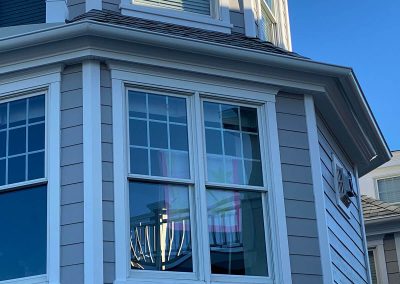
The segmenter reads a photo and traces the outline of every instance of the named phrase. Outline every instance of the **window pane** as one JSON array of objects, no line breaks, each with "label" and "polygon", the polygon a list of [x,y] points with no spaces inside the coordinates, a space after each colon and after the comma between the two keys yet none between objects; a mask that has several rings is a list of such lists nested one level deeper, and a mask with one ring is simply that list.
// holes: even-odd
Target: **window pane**
[{"label": "window pane", "polygon": [[146,97],[146,93],[139,92],[129,91],[129,117],[146,118],[147,116]]},{"label": "window pane", "polygon": [[130,143],[131,145],[140,146],[148,146],[147,139],[147,121],[143,120],[130,119],[129,123],[130,131],[129,130],[130,136]]},{"label": "window pane", "polygon": [[6,155],[6,141],[7,135],[6,131],[1,131],[0,134],[0,158],[5,157]]},{"label": "window pane", "polygon": [[25,169],[26,157],[25,155],[17,157],[8,159],[8,184],[13,183],[25,181]]},{"label": "window pane", "polygon": [[379,194],[379,198],[383,201],[391,203],[400,202],[400,177],[391,177],[393,178],[388,178],[380,180],[377,181],[378,185]]},{"label": "window pane", "polygon": [[[204,117],[206,148],[206,153],[215,155],[207,155],[207,170],[209,182],[221,182],[235,184],[261,186],[263,185],[261,162],[261,158],[258,129],[257,109],[248,107],[228,105],[204,102]],[[222,119],[222,124],[216,124],[220,116]],[[220,162],[224,161],[225,165]]]},{"label": "window pane", "polygon": [[207,153],[216,154],[223,154],[222,147],[222,143],[221,132],[220,130],[206,129],[206,147]]},{"label": "window pane", "polygon": [[180,98],[168,97],[168,101],[169,119],[171,122],[182,123],[186,124],[187,122],[187,118],[186,120],[187,115],[186,110],[186,100],[182,98]]},{"label": "window pane", "polygon": [[167,113],[166,96],[156,95],[148,95],[149,111],[149,118],[151,119],[167,121]]},{"label": "window pane", "polygon": [[[136,116],[140,116],[146,119],[130,119],[129,135],[130,137],[130,146],[141,146],[131,150],[130,154],[131,168],[130,166],[131,173],[165,177],[184,178],[189,178],[189,165],[188,136],[186,99],[169,96],[158,95],[142,93],[134,93],[129,92],[129,100],[130,110],[136,110],[136,103],[144,109],[143,104],[147,101],[148,109],[149,113],[146,113],[137,115],[138,111],[132,113]],[[150,160],[149,162],[146,153],[150,153]]]},{"label": "window pane", "polygon": [[129,188],[130,220],[131,246],[131,268],[139,270],[173,271],[188,272],[193,272],[192,263],[191,230],[188,187],[184,186],[166,185],[149,183],[131,182]]},{"label": "window pane", "polygon": [[170,133],[171,149],[178,150],[188,151],[188,141],[187,134],[186,125],[175,125],[171,124],[170,127]]},{"label": "window pane", "polygon": [[226,129],[239,130],[239,109],[237,106],[225,105],[221,105],[221,109],[222,119],[223,128]]},{"label": "window pane", "polygon": [[9,127],[13,127],[26,124],[26,105],[27,99],[22,99],[24,100],[20,100],[14,101],[9,103]]},{"label": "window pane", "polygon": [[8,155],[14,155],[24,153],[26,152],[26,129],[27,128],[23,127],[21,128],[13,129],[9,131],[9,150]]},{"label": "window pane", "polygon": [[45,147],[45,125],[46,124],[42,123],[41,124],[37,124],[29,126],[28,133],[28,151],[34,151],[43,150]]},{"label": "window pane", "polygon": [[374,252],[372,251],[368,251],[369,263],[370,264],[371,276],[372,284],[378,284],[377,279],[376,264],[375,266]]},{"label": "window pane", "polygon": [[130,168],[132,173],[137,174],[149,175],[148,156],[148,151],[147,149],[137,148],[132,147],[130,151]]},{"label": "window pane", "polygon": [[29,123],[33,123],[43,121],[45,120],[45,99],[44,94],[40,96],[34,97],[29,99]]},{"label": "window pane", "polygon": [[5,129],[7,126],[7,104],[0,104],[0,129]]},{"label": "window pane", "polygon": [[0,227],[6,230],[0,234],[0,281],[37,275],[46,274],[47,214],[46,187],[38,187],[21,190],[0,193]]},{"label": "window pane", "polygon": [[268,276],[268,270],[264,227],[264,223],[261,193],[217,190],[207,190],[208,221],[211,263],[211,273],[218,274],[244,275],[259,276]]},{"label": "window pane", "polygon": [[28,180],[36,179],[40,178],[44,178],[44,152],[41,152],[37,153],[28,155]]},{"label": "window pane", "polygon": [[4,159],[2,160],[0,160],[0,186],[5,184],[6,180],[5,177],[6,179],[6,160]]}]

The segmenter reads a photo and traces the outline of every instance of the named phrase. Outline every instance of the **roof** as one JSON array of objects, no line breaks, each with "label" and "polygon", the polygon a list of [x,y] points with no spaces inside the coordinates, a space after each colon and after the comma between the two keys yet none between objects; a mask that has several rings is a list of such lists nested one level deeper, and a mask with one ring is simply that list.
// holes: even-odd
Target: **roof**
[{"label": "roof", "polygon": [[379,219],[383,218],[399,216],[400,218],[400,207],[395,205],[378,200],[375,199],[364,195],[362,195],[362,200],[363,212],[364,218],[366,221],[374,219]]},{"label": "roof", "polygon": [[276,54],[285,55],[297,58],[306,58],[296,53],[280,48],[269,42],[262,41],[256,38],[250,38],[240,33],[233,32],[230,34],[219,32],[211,31],[190,27],[139,18],[130,16],[126,16],[114,11],[106,10],[91,10],[67,22],[68,23],[77,22],[85,20],[90,20],[98,22],[123,26],[174,36],[178,36],[196,40],[221,44],[244,48],[254,50],[268,52]]}]

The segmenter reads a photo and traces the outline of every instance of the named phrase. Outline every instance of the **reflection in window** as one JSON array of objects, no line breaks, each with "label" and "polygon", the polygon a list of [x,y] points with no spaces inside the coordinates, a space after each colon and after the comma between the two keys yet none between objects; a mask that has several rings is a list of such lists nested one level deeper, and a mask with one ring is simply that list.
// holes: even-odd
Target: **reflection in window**
[{"label": "reflection in window", "polygon": [[211,266],[212,273],[217,274],[249,275],[254,276],[268,276],[268,269],[265,242],[263,214],[261,193],[244,191],[208,190],[207,195],[208,220],[210,244]]},{"label": "reflection in window", "polygon": [[131,268],[141,270],[175,271],[186,272],[192,272],[192,255],[190,213],[189,206],[189,189],[185,186],[170,185],[136,182],[131,182],[129,190],[130,211],[131,263]]},{"label": "reflection in window", "polygon": [[0,104],[0,185],[10,184],[44,177],[45,153],[45,99],[44,95],[37,96],[13,101],[6,103]]},{"label": "reflection in window", "polygon": [[0,192],[0,228],[2,228],[0,235],[0,281],[39,275],[46,274],[46,266],[47,226],[46,222],[47,218],[47,195],[45,185],[40,187],[23,189],[18,191]]},{"label": "reflection in window", "polygon": [[257,109],[247,107],[204,102],[204,110],[207,162],[207,167],[208,181],[214,182],[246,185],[263,186],[261,159],[259,141],[258,128]]},{"label": "reflection in window", "polygon": [[189,163],[188,140],[186,99],[182,98],[145,93],[141,92],[129,91],[129,128],[130,150],[130,173],[136,174],[177,178],[189,178]]}]

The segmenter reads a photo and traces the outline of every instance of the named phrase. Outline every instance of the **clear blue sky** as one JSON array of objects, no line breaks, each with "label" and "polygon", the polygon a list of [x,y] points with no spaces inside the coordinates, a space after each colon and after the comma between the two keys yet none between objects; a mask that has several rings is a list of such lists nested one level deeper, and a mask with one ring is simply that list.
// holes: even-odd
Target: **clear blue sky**
[{"label": "clear blue sky", "polygon": [[400,0],[377,1],[373,0],[289,0],[289,13],[291,26],[293,51],[318,61],[353,67],[353,68],[381,129],[391,150],[400,150],[400,15]]}]

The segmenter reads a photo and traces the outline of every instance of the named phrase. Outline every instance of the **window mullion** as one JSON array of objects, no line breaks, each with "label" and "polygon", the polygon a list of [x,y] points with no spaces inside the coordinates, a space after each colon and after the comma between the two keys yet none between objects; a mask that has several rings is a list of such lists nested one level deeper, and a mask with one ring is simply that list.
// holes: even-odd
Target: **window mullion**
[{"label": "window mullion", "polygon": [[203,134],[201,104],[200,94],[197,91],[192,101],[192,108],[195,114],[192,118],[192,125],[194,130],[192,135],[193,139],[196,143],[192,143],[196,146],[194,153],[195,153],[194,160],[195,190],[196,215],[197,223],[196,229],[197,233],[196,236],[198,240],[198,265],[197,267],[200,280],[206,281],[208,284],[210,281],[210,267],[209,240],[207,216],[206,191],[205,178],[205,163],[204,138]]}]

